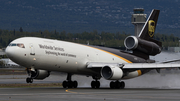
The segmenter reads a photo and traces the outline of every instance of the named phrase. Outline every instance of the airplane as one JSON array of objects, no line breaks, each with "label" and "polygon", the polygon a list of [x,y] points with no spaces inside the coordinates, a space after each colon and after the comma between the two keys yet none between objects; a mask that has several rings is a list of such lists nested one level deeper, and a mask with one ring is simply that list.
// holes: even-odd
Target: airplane
[{"label": "airplane", "polygon": [[4,59],[0,59],[0,61],[2,61],[4,63],[5,67],[19,67],[19,65],[15,63],[11,60],[7,58],[2,58]]},{"label": "airplane", "polygon": [[76,74],[81,75],[90,76],[94,79],[91,83],[91,88],[100,88],[100,84],[99,79],[104,78],[107,80],[111,80],[110,84],[110,88],[122,89],[125,88],[125,82],[121,80],[134,78],[149,72],[154,69],[158,71],[162,68],[171,68],[180,67],[180,64],[164,63],[157,63],[149,58],[150,56],[154,56],[161,53],[162,43],[154,39],[153,38],[158,19],[159,14],[160,10],[153,9],[146,22],[139,35],[140,36],[128,36],[124,41],[125,46],[128,51],[119,51],[121,50],[111,48],[98,46],[88,45],[70,42],[58,40],[42,38],[34,37],[24,37],[16,39],[9,44],[6,49],[6,53],[9,58],[16,63],[20,65],[28,68],[26,72],[30,75],[26,80],[27,83],[32,83],[33,79],[37,79],[42,80],[49,76],[51,71],[63,72],[67,73],[67,79],[62,82],[63,88],[78,88],[78,81],[72,81],[72,75]]}]

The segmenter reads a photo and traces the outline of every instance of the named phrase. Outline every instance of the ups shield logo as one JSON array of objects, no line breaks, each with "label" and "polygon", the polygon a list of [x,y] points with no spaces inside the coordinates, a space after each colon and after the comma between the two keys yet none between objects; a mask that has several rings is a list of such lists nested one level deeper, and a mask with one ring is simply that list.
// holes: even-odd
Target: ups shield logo
[{"label": "ups shield logo", "polygon": [[148,25],[148,33],[150,37],[153,37],[154,36],[155,28],[155,22],[153,20],[149,20]]}]

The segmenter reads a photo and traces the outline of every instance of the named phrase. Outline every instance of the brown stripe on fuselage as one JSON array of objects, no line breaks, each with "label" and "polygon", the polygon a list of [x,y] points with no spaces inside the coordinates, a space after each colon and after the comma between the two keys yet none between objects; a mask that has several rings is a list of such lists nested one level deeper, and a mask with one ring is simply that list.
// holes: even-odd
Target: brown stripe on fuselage
[{"label": "brown stripe on fuselage", "polygon": [[100,50],[107,53],[117,57],[121,59],[122,59],[128,63],[144,63],[147,61],[145,59],[135,56],[129,53],[123,52],[117,49],[105,47],[98,46],[84,45],[86,46],[97,49],[98,50]]}]

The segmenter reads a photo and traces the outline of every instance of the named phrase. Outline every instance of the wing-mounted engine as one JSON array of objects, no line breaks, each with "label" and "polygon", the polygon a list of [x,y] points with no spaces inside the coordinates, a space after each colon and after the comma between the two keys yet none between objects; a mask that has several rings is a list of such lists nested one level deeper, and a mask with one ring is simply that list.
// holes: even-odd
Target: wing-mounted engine
[{"label": "wing-mounted engine", "polygon": [[44,79],[50,75],[50,71],[45,70],[41,70],[32,68],[28,68],[30,69],[27,69],[27,72],[30,77],[26,78],[26,82],[29,83],[33,83],[33,79],[43,80]]},{"label": "wing-mounted engine", "polygon": [[104,66],[101,70],[101,76],[104,78],[108,80],[118,80],[122,78],[123,77],[123,73],[122,69],[116,66]]},{"label": "wing-mounted engine", "polygon": [[41,70],[35,69],[34,71],[30,71],[31,75],[32,80],[33,79],[37,79],[42,80],[49,76],[50,74],[50,72],[45,70]]},{"label": "wing-mounted engine", "polygon": [[129,36],[125,39],[124,43],[125,47],[130,50],[137,50],[144,53],[148,55],[154,55],[152,56],[159,54],[161,51],[161,47],[154,42],[145,40],[135,36]]}]

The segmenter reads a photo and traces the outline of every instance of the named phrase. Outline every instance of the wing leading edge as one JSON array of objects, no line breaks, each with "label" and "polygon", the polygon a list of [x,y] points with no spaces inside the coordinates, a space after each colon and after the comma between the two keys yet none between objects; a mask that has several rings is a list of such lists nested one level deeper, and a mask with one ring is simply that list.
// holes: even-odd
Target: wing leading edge
[{"label": "wing leading edge", "polygon": [[134,63],[130,64],[124,64],[123,69],[155,69],[170,68],[176,68],[180,67],[180,64],[175,63],[177,64],[173,63]]},{"label": "wing leading edge", "polygon": [[106,66],[116,66],[123,69],[156,69],[171,68],[180,68],[180,64],[176,63],[102,63],[94,62],[91,62],[87,63],[87,68],[102,68]]}]

